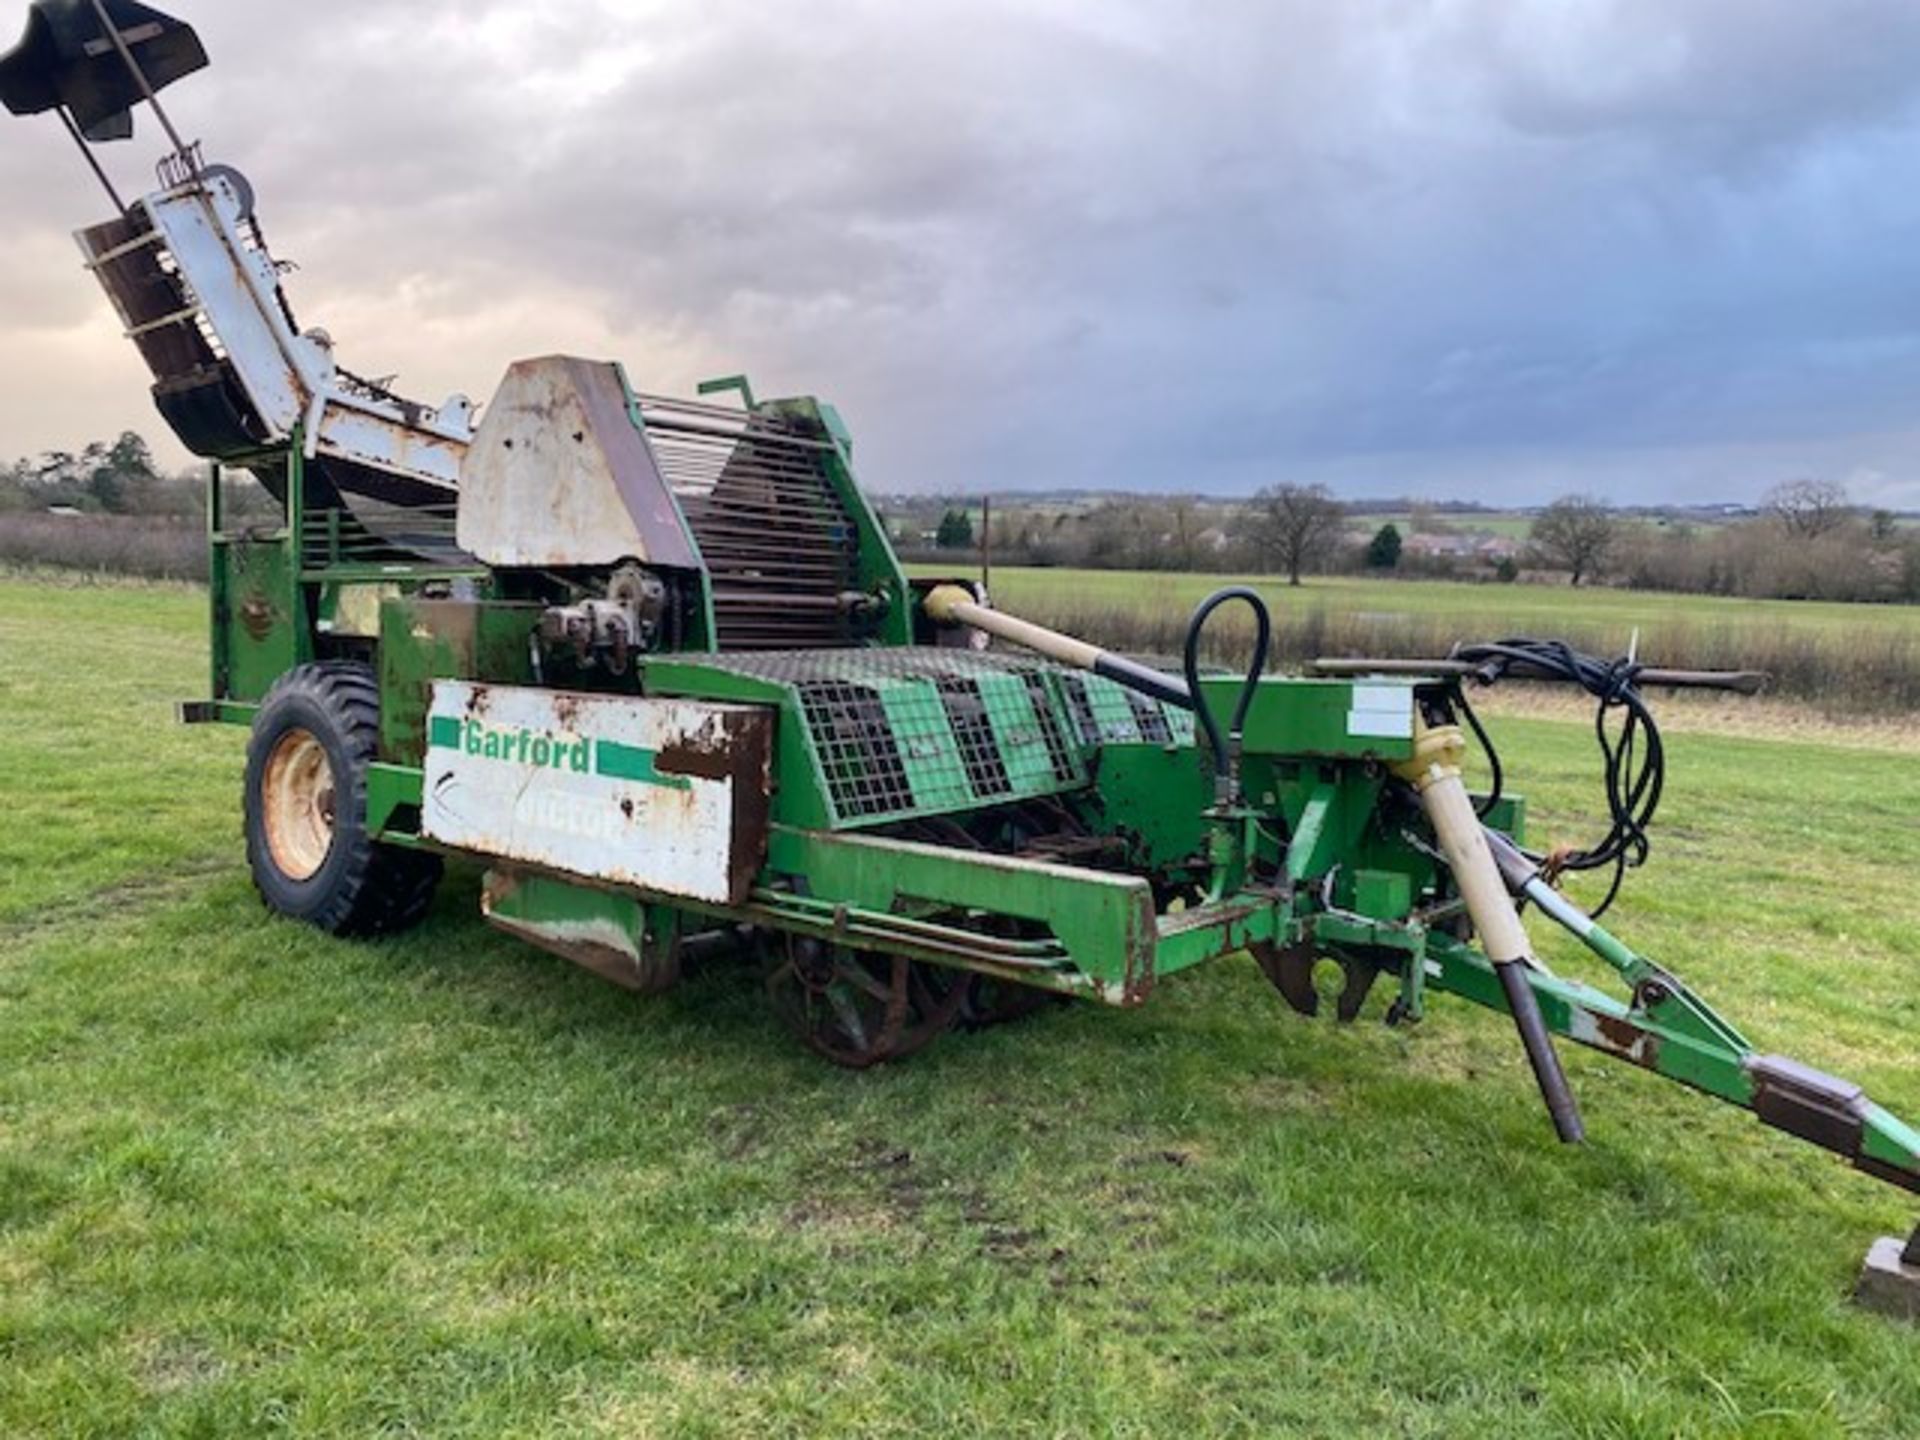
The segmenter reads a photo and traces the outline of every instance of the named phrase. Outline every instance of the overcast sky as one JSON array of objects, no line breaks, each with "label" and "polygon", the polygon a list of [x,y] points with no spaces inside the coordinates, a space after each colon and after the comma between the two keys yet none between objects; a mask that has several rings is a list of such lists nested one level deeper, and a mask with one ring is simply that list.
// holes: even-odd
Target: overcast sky
[{"label": "overcast sky", "polygon": [[[1580,488],[1631,500],[1748,498],[1792,475],[1840,478],[1863,500],[1920,507],[1920,3],[1883,0],[1217,0],[1205,7],[1098,0],[817,0],[809,6],[498,0],[175,0],[210,49],[214,67],[166,93],[178,123],[252,178],[301,323],[331,330],[344,363],[433,403],[456,389],[482,401],[513,357],[561,351],[623,360],[640,388],[681,393],[705,375],[747,370],[761,394],[814,392],[837,402],[854,431],[862,480],[882,490],[1085,487],[1240,493],[1277,480],[1330,483],[1338,492],[1529,501]],[[102,217],[101,197],[55,122],[7,121],[0,157],[0,454],[15,455],[135,428],[161,440],[141,365],[78,263],[67,232]],[[149,126],[103,155],[133,185],[157,152]]]}]

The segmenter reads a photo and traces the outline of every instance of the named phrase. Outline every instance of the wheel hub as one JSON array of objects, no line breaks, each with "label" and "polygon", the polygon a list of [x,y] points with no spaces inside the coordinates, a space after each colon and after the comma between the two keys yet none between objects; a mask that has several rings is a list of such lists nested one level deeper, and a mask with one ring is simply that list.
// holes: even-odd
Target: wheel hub
[{"label": "wheel hub", "polygon": [[323,867],[332,848],[336,822],[336,792],[333,771],[324,746],[312,732],[295,727],[281,736],[267,759],[262,786],[264,832],[271,859],[282,874],[295,881],[309,880]]}]

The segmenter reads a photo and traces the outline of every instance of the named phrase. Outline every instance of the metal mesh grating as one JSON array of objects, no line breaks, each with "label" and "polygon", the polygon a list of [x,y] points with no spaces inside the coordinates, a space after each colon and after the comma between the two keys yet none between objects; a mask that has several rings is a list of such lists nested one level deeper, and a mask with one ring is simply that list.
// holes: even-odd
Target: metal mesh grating
[{"label": "metal mesh grating", "polygon": [[1046,749],[1047,759],[1056,780],[1063,784],[1072,784],[1078,772],[1078,766],[1046,677],[1035,670],[1019,677],[1026,689],[1040,735]]},{"label": "metal mesh grating", "polygon": [[958,747],[961,762],[974,793],[983,799],[1003,797],[1012,791],[1013,786],[996,740],[994,725],[978,683],[970,679],[948,676],[934,681]]},{"label": "metal mesh grating", "polygon": [[1193,717],[1187,712],[1141,695],[1101,676],[1064,672],[1056,675],[1080,745],[1091,748],[1110,743],[1191,744],[1194,736]]},{"label": "metal mesh grating", "polygon": [[1035,657],[999,651],[979,651],[933,647],[891,647],[874,646],[854,649],[750,651],[715,655],[689,654],[672,656],[673,663],[707,668],[775,683],[794,685],[817,681],[876,683],[901,679],[931,680],[1053,674],[1054,667]]},{"label": "metal mesh grating", "polygon": [[1082,747],[1095,747],[1101,740],[1098,717],[1094,713],[1089,695],[1082,677],[1075,675],[1061,675],[1059,684],[1066,701],[1076,738]]},{"label": "metal mesh grating", "polygon": [[1172,742],[1172,731],[1163,708],[1154,700],[1127,689],[1123,694],[1131,711],[1141,740],[1148,743],[1164,745]]},{"label": "metal mesh grating", "polygon": [[796,694],[833,813],[840,824],[957,811],[1076,788],[1087,783],[1089,753],[1103,743],[1191,740],[1191,717],[1141,696],[1137,707],[1124,688],[1103,678],[1061,670],[1037,658],[1000,652],[879,647],[860,649],[762,652],[671,657],[675,666],[722,671],[789,687]]},{"label": "metal mesh grating", "polygon": [[914,808],[914,794],[881,693],[872,687],[828,681],[801,685],[798,691],[802,710],[837,813],[847,819],[896,814]]}]

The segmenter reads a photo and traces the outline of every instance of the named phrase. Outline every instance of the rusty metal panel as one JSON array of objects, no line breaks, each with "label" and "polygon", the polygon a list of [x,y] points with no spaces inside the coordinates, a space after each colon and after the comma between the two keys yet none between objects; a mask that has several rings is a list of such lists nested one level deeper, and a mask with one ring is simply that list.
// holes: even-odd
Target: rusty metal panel
[{"label": "rusty metal panel", "polygon": [[606,565],[632,559],[663,566],[695,568],[700,562],[676,501],[650,449],[617,365],[556,355],[514,363],[486,408],[463,470],[456,532],[460,548],[493,566]]},{"label": "rusty metal panel", "polygon": [[773,712],[755,707],[442,681],[433,684],[424,772],[422,833],[446,845],[666,895],[729,904],[743,902],[765,855]]}]

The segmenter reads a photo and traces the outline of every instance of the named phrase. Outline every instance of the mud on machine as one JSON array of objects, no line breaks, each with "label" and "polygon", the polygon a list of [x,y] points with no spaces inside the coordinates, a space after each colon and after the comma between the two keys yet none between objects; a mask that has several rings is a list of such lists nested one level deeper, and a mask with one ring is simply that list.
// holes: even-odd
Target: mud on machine
[{"label": "mud on machine", "polygon": [[[706,384],[691,401],[643,393],[617,364],[557,355],[514,363],[482,409],[459,395],[430,408],[343,367],[325,331],[298,328],[245,178],[181,140],[156,92],[207,64],[192,28],[133,0],[37,0],[20,45],[0,59],[0,98],[14,114],[57,114],[114,203],[114,217],[78,232],[80,249],[154,376],[154,403],[183,444],[216,463],[210,485],[212,698],[182,705],[183,719],[250,727],[244,790],[248,863],[269,906],[342,936],[394,932],[422,917],[448,854],[482,862],[485,919],[639,992],[669,987],[694,949],[747,945],[762,953],[772,1005],[807,1046],[849,1067],[902,1058],[947,1031],[1012,1017],[1056,997],[1135,1007],[1180,970],[1248,952],[1296,1011],[1317,1012],[1316,964],[1339,967],[1338,1018],[1351,1021],[1380,987],[1392,1022],[1418,1022],[1438,994],[1508,1013],[1560,1138],[1579,1140],[1583,1123],[1554,1046],[1571,1040],[1733,1104],[1891,1184],[1920,1192],[1920,1135],[1847,1082],[1757,1048],[1673,973],[1574,906],[1552,883],[1567,868],[1623,872],[1643,860],[1665,768],[1645,685],[1752,686],[1756,677],[1658,672],[1528,640],[1459,648],[1443,662],[1325,661],[1308,677],[1266,673],[1268,613],[1252,590],[1222,591],[1195,614],[1178,676],[996,612],[974,585],[908,579],[854,477],[852,436],[832,406],[812,397],[760,400],[741,376]],[[1543,856],[1528,847],[1524,801],[1501,782],[1475,795],[1461,776],[1470,738],[1492,752],[1466,688],[1506,677],[1576,684],[1600,706],[1610,825],[1598,844]],[[143,104],[166,134],[154,191],[123,201],[94,147],[127,136]],[[1875,1247],[1860,1292],[1886,1309],[1920,1310],[1920,1235]],[[1618,979],[1617,994],[1550,972],[1533,952],[1524,907],[1576,937]],[[1244,675],[1202,670],[1201,633],[1223,605],[1251,610],[1255,637]],[[250,472],[278,503],[278,524],[229,524],[221,472]]]}]

